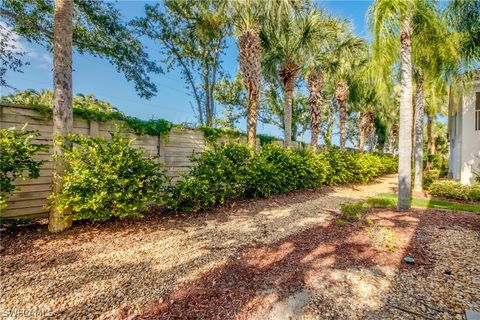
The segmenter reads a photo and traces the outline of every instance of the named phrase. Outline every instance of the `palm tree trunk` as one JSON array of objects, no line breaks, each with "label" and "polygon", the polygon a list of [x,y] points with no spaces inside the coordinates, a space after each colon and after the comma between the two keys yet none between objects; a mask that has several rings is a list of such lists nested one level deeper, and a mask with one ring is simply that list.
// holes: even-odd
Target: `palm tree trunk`
[{"label": "palm tree trunk", "polygon": [[398,186],[398,202],[397,209],[400,211],[406,211],[410,209],[411,191],[411,171],[412,149],[412,125],[413,119],[412,94],[412,71],[411,48],[412,26],[410,17],[404,17],[401,26],[401,48],[400,52],[401,60],[401,82],[400,105],[399,151]]},{"label": "palm tree trunk", "polygon": [[349,90],[347,81],[342,80],[337,83],[335,90],[335,97],[338,103],[339,107],[339,118],[340,140],[340,149],[345,151],[346,141],[346,102],[348,98],[348,90]]},{"label": "palm tree trunk", "polygon": [[434,154],[433,148],[433,144],[432,127],[434,118],[433,114],[427,114],[427,164],[426,169],[429,170],[433,167],[431,161],[430,156]]},{"label": "palm tree trunk", "polygon": [[[64,152],[61,146],[61,138],[71,133],[73,124],[72,95],[72,38],[73,0],[55,0],[54,15],[54,88],[53,115],[53,137],[55,142],[53,148],[52,194],[57,195],[62,187],[62,177],[66,168],[66,164],[62,157]],[[69,214],[68,210],[61,210],[54,202],[51,208],[48,228],[50,232],[59,232],[69,228],[72,223],[72,218]]]},{"label": "palm tree trunk", "polygon": [[311,117],[311,147],[313,151],[316,151],[318,146],[318,139],[320,131],[322,110],[323,98],[321,93],[323,85],[323,75],[321,71],[317,71],[313,70],[307,78],[308,87],[310,92],[309,101]]},{"label": "palm tree trunk", "polygon": [[292,113],[293,93],[293,89],[290,89],[286,90],[284,118],[284,146],[288,148],[291,144],[292,138]]},{"label": "palm tree trunk", "polygon": [[313,151],[316,151],[318,146],[318,140],[320,131],[321,121],[322,107],[321,109],[322,103],[312,103],[310,104],[311,110],[311,146]]},{"label": "palm tree trunk", "polygon": [[339,101],[339,119],[340,139],[340,148],[341,150],[345,150],[346,142],[346,108],[345,101]]},{"label": "palm tree trunk", "polygon": [[359,127],[358,146],[358,150],[361,152],[365,151],[364,150],[366,137],[367,117],[365,113],[363,112],[359,112]]},{"label": "palm tree trunk", "polygon": [[257,99],[259,98],[251,97],[251,92],[249,92],[248,104],[247,127],[247,142],[248,146],[254,149],[256,148],[256,137],[257,117],[258,117],[257,110]]},{"label": "palm tree trunk", "polygon": [[285,99],[284,122],[284,146],[288,148],[290,147],[292,139],[292,115],[293,93],[294,88],[297,75],[299,68],[292,59],[287,59],[284,63],[279,73],[279,75],[282,80],[284,86],[285,92]]},{"label": "palm tree trunk", "polygon": [[414,191],[419,192],[423,192],[423,145],[424,144],[423,137],[424,115],[425,106],[424,95],[424,80],[423,73],[419,69],[419,73],[416,90],[415,117],[415,141],[414,174]]},{"label": "palm tree trunk", "polygon": [[238,39],[239,59],[240,67],[242,74],[243,82],[248,93],[247,129],[247,142],[250,147],[255,148],[256,146],[256,132],[258,113],[258,100],[260,92],[261,82],[261,40],[258,31],[251,29],[245,29],[240,35]]}]

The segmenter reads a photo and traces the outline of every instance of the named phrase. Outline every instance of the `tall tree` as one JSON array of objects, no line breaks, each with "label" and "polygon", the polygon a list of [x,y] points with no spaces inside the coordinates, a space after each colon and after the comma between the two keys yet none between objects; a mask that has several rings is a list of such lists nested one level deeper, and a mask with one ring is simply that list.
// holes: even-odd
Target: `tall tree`
[{"label": "tall tree", "polygon": [[475,69],[480,61],[480,0],[451,0],[446,7],[446,15],[448,23],[454,31],[459,33],[460,37],[460,42],[458,47],[463,61],[463,67],[468,70]]},{"label": "tall tree", "polygon": [[400,81],[401,85],[400,102],[399,157],[398,186],[398,204],[397,209],[401,211],[410,210],[411,189],[412,134],[413,112],[412,97],[413,99],[412,73],[412,39],[413,29],[412,20],[419,7],[419,0],[376,0],[372,5],[370,9],[370,17],[373,25],[374,41],[374,56],[379,63],[389,66],[396,60],[392,57],[400,44]]},{"label": "tall tree", "polygon": [[308,7],[303,7],[299,9],[287,11],[281,18],[275,21],[269,21],[262,34],[265,47],[265,66],[266,72],[272,74],[277,73],[283,86],[285,93],[284,132],[284,145],[289,148],[292,140],[292,113],[293,93],[302,62],[306,52],[311,49],[317,37],[318,31],[318,16],[315,11]]},{"label": "tall tree", "polygon": [[311,121],[310,127],[311,129],[311,148],[316,151],[318,144],[318,140],[321,127],[324,102],[324,91],[326,65],[329,63],[328,58],[328,54],[336,44],[336,33],[339,31],[340,25],[337,20],[330,17],[320,10],[313,11],[317,15],[318,23],[314,25],[320,29],[317,32],[317,39],[313,44],[311,49],[307,51],[305,62],[302,66],[304,76],[309,92],[310,117]]},{"label": "tall tree", "polygon": [[203,0],[199,1],[187,0],[167,0],[162,4],[146,4],[145,9],[145,17],[136,18],[132,24],[135,28],[137,33],[148,37],[159,42],[161,46],[160,51],[165,58],[163,62],[168,70],[179,68],[186,85],[190,89],[196,105],[195,111],[200,125],[212,126],[216,114],[214,93],[221,71],[221,58],[226,46],[225,41],[230,32],[227,15],[226,1]]},{"label": "tall tree", "polygon": [[[37,1],[3,0],[0,7],[0,13],[4,18],[7,24],[15,32],[30,41],[36,42],[49,48],[53,46],[54,56],[54,110],[53,114],[54,162],[52,176],[52,188],[53,194],[59,192],[62,186],[62,176],[66,166],[61,160],[62,150],[60,144],[64,143],[62,138],[72,131],[72,52],[74,46],[79,53],[87,53],[108,59],[119,71],[123,72],[127,79],[134,82],[139,95],[148,98],[154,95],[157,87],[150,81],[148,73],[161,71],[148,57],[141,42],[132,36],[126,24],[122,22],[121,15],[111,4],[93,0],[89,1],[57,0],[53,1]],[[53,232],[59,232],[71,226],[71,219],[68,214],[68,208],[62,208],[52,203],[49,222],[49,230]]]},{"label": "tall tree", "polygon": [[415,32],[412,39],[413,43],[412,53],[416,78],[415,110],[414,133],[414,191],[419,192],[423,191],[423,158],[424,140],[425,96],[425,84],[429,82],[447,82],[457,70],[459,65],[459,57],[457,53],[457,38],[455,34],[448,33],[448,29],[446,24],[441,17],[439,8],[435,1],[421,1],[418,6],[422,8],[418,13],[414,14],[412,21]]},{"label": "tall tree", "polygon": [[[73,0],[55,0],[54,19],[54,74],[53,78],[54,82],[53,107],[53,138],[55,142],[53,148],[53,164],[52,187],[52,193],[57,194],[62,189],[62,177],[66,169],[66,162],[62,159],[63,153],[61,138],[71,133],[73,126],[72,87],[72,45],[73,31],[72,27],[73,7]],[[54,203],[50,212],[49,227],[49,232],[57,232],[62,231],[70,227],[72,223],[72,218],[69,214],[69,208],[61,208]]]},{"label": "tall tree", "polygon": [[265,3],[261,1],[249,0],[247,1],[237,0],[233,2],[233,20],[237,35],[237,44],[239,52],[238,60],[244,85],[247,91],[247,142],[250,147],[254,148],[256,144],[256,133],[258,113],[258,101],[260,96],[261,86],[261,58],[262,44],[260,36],[261,24],[267,13],[265,9]]},{"label": "tall tree", "polygon": [[342,29],[337,34],[336,45],[329,55],[331,60],[330,67],[335,83],[335,99],[339,107],[340,148],[344,150],[345,148],[347,136],[346,126],[347,116],[346,104],[349,97],[349,83],[359,69],[360,66],[366,62],[365,56],[366,45],[365,41],[353,35],[351,27],[345,22]]}]

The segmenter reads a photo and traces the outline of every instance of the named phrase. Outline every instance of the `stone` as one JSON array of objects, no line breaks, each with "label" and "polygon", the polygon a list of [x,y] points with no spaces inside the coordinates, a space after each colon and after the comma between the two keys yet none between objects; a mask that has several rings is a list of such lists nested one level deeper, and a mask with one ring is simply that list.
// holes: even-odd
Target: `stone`
[{"label": "stone", "polygon": [[466,310],[465,313],[466,319],[469,320],[480,320],[480,312],[472,310]]}]

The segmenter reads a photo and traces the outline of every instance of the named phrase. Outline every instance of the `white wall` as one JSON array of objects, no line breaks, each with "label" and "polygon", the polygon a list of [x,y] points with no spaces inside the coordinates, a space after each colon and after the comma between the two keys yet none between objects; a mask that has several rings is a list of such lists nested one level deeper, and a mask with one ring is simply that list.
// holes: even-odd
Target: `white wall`
[{"label": "white wall", "polygon": [[463,99],[463,107],[461,119],[461,144],[460,161],[458,170],[460,171],[460,181],[464,184],[470,184],[474,183],[474,172],[480,171],[480,131],[475,129],[475,102],[476,92],[480,92],[480,81],[476,81],[474,84],[473,89],[466,94]]}]

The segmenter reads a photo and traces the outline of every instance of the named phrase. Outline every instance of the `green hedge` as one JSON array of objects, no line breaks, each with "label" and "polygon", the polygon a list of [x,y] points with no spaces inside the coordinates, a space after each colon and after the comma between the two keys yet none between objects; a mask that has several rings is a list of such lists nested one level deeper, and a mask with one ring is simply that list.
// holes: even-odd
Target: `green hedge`
[{"label": "green hedge", "polygon": [[132,140],[123,138],[117,133],[112,134],[112,139],[109,141],[102,137],[84,137],[80,135],[72,135],[68,137],[68,141],[74,144],[74,148],[65,148],[64,160],[69,164],[62,179],[63,187],[58,195],[51,197],[61,210],[68,208],[75,220],[87,219],[94,221],[103,221],[113,218],[140,217],[147,208],[147,202],[162,203],[163,199],[162,190],[167,181],[161,164],[156,163],[155,158],[146,156],[143,149],[131,147]]},{"label": "green hedge", "polygon": [[290,150],[274,144],[268,144],[264,146],[256,153],[245,146],[236,144],[218,145],[192,159],[196,166],[174,186],[168,187],[167,208],[174,211],[198,211],[229,200],[266,197],[276,194],[290,192],[296,190],[317,188],[324,184],[355,183],[366,183],[383,174],[397,172],[397,159],[389,155],[349,152],[342,152],[337,149],[316,153],[305,149],[297,150]]},{"label": "green hedge", "polygon": [[448,198],[456,199],[461,200],[465,200],[480,201],[480,183],[476,183],[475,185],[471,186],[466,186],[457,181],[449,180],[439,180],[435,181],[430,185],[429,190],[432,195]]}]

